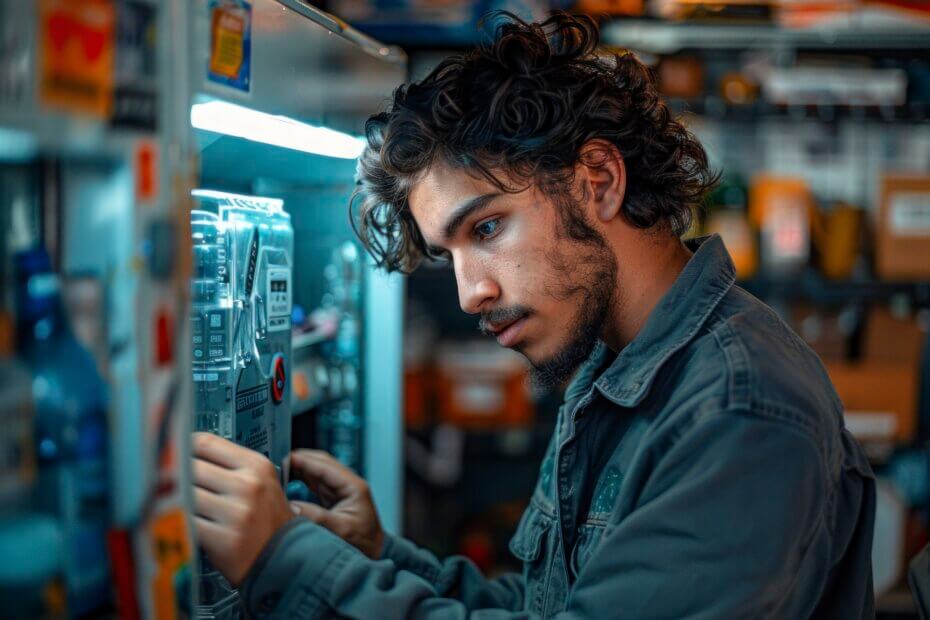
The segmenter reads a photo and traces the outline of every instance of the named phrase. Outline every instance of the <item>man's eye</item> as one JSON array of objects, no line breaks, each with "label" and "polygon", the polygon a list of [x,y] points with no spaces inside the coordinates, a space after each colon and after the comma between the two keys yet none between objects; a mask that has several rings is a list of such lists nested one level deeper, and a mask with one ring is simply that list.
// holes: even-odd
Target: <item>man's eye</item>
[{"label": "man's eye", "polygon": [[481,239],[486,239],[492,237],[499,231],[501,224],[500,218],[496,218],[483,222],[475,227],[474,231],[477,237]]}]

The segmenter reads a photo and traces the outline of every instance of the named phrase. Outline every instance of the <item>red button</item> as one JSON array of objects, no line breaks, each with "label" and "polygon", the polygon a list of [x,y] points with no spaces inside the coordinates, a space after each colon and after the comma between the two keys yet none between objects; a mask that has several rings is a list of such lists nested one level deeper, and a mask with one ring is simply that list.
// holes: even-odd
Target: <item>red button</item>
[{"label": "red button", "polygon": [[282,354],[277,354],[273,360],[272,393],[273,399],[275,404],[280,404],[284,399],[286,384],[286,375],[285,360]]}]

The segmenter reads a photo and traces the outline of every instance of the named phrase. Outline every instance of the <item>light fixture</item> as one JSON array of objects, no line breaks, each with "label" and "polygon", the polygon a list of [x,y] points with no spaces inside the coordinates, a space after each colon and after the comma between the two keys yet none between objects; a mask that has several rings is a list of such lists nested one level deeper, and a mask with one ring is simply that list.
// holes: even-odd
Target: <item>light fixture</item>
[{"label": "light fixture", "polygon": [[35,137],[31,134],[23,130],[0,127],[0,162],[19,162],[28,161],[34,158],[38,153],[38,143]]},{"label": "light fixture", "polygon": [[215,201],[224,204],[253,209],[258,208],[274,212],[281,212],[283,209],[283,199],[249,195],[244,195],[215,190],[205,189],[192,189],[191,195],[202,200]]},{"label": "light fixture", "polygon": [[210,101],[191,105],[191,125],[196,128],[276,146],[335,158],[356,159],[364,150],[365,140],[332,129],[310,125],[281,115],[273,115],[223,101]]}]

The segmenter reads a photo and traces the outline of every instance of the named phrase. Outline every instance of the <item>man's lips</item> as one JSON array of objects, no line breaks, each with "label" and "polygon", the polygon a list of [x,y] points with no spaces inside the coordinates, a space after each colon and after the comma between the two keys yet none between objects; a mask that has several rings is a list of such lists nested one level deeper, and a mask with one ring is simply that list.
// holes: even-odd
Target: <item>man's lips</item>
[{"label": "man's lips", "polygon": [[504,347],[510,347],[517,343],[524,326],[526,322],[527,316],[525,315],[513,321],[492,326],[488,329],[494,334],[499,344]]}]

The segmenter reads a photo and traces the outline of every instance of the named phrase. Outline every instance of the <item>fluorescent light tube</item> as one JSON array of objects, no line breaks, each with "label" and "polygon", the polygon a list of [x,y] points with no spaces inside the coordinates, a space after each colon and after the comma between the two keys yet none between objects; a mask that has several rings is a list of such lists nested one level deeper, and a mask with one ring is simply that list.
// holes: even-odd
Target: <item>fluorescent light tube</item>
[{"label": "fluorescent light tube", "polygon": [[16,162],[27,161],[35,157],[38,153],[38,142],[34,136],[28,132],[22,130],[2,127],[0,127],[0,161],[5,161]]},{"label": "fluorescent light tube", "polygon": [[225,201],[234,204],[243,204],[260,205],[271,210],[281,210],[283,207],[283,199],[249,195],[236,194],[217,190],[203,189],[193,189],[190,194],[194,197],[219,201]]},{"label": "fluorescent light tube", "polygon": [[335,158],[356,159],[362,152],[365,146],[365,140],[329,128],[313,126],[284,116],[270,114],[222,101],[212,101],[191,105],[191,125],[196,128],[242,138],[252,141]]}]

